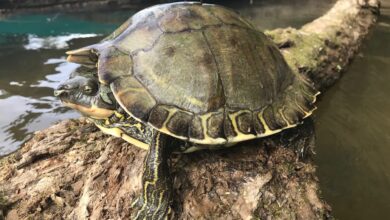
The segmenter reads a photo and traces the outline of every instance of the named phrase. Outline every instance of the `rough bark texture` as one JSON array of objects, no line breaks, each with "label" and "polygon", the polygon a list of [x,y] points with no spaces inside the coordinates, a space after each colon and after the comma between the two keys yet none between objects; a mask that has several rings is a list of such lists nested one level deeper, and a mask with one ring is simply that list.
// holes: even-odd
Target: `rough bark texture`
[{"label": "rough bark texture", "polygon": [[375,0],[340,0],[335,5],[328,13],[312,22],[305,25],[299,30],[293,28],[277,29],[265,33],[278,45],[290,66],[295,70],[307,76],[312,80],[317,88],[323,91],[337,81],[346,69],[361,45],[362,41],[368,33],[371,26],[375,23],[377,15],[379,15],[379,1]]},{"label": "rough bark texture", "polygon": [[[64,121],[50,128],[39,132],[17,152],[1,159],[0,164],[0,218],[15,219],[128,219],[131,213],[130,205],[141,189],[141,174],[145,152],[119,139],[105,135],[84,119]],[[312,158],[315,144],[313,122],[308,118],[302,125],[271,137],[243,143],[230,149],[217,151],[204,151],[182,155],[173,155],[170,163],[175,192],[173,209],[175,218],[182,219],[325,219],[330,218],[330,207],[321,199]],[[352,59],[369,29],[375,22],[379,10],[377,1],[340,0],[329,13],[298,30],[289,28],[271,31],[267,33],[280,47],[289,64],[293,69],[309,76],[318,88],[323,90],[336,81]]]}]

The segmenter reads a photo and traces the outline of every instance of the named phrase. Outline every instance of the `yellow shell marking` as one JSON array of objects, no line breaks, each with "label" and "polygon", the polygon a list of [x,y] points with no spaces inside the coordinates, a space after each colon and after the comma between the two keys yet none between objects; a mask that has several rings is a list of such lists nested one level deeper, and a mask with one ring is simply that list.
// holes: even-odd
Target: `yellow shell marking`
[{"label": "yellow shell marking", "polygon": [[270,129],[263,117],[263,113],[264,109],[262,111],[258,113],[258,118],[263,126],[264,130],[264,133],[263,133],[259,135],[256,136],[259,137],[263,137],[271,135],[277,133],[282,130],[284,129],[280,129],[274,130]]},{"label": "yellow shell marking", "polygon": [[286,118],[283,112],[283,109],[285,108],[282,108],[277,111],[280,113],[280,114],[283,120],[286,122],[287,126],[286,127],[292,126],[291,125],[287,119]]},{"label": "yellow shell marking", "polygon": [[[204,138],[202,139],[198,139],[190,138],[190,141],[194,143],[201,144],[209,144],[207,145],[213,144],[217,145],[219,144],[223,144],[227,142],[226,139],[222,138],[214,138],[210,137],[207,133],[207,128],[208,128],[207,124],[207,120],[216,112],[210,112],[212,113],[208,113],[199,116],[201,120],[203,134]],[[194,151],[197,150],[196,148]],[[187,149],[186,153],[188,151]]]},{"label": "yellow shell marking", "polygon": [[[156,129],[161,131],[162,132],[170,135],[174,137],[176,137],[180,139],[187,139],[187,137],[179,136],[174,134],[168,130],[166,126],[167,124],[174,114],[175,113],[178,111],[176,108],[164,108],[168,111],[168,115],[161,128],[156,128]],[[153,126],[152,124],[151,126]]]},{"label": "yellow shell marking", "polygon": [[[298,103],[296,99],[295,98],[295,103],[298,108],[305,114],[303,117],[304,118],[308,117],[309,116],[310,116],[313,111],[313,110],[309,112],[306,112]],[[315,107],[314,110],[316,109]]]},{"label": "yellow shell marking", "polygon": [[187,97],[187,101],[194,105],[199,106],[203,106],[204,104],[203,102],[196,98],[192,97]]},{"label": "yellow shell marking", "polygon": [[295,127],[300,123],[294,124],[290,124],[286,119],[283,113],[282,113],[280,109],[279,112],[282,116],[283,120],[285,120],[287,124],[287,126],[280,129],[273,130],[269,128],[265,121],[263,117],[263,111],[259,112],[258,117],[260,121],[263,125],[265,132],[262,134],[256,136],[259,137],[263,137],[271,135],[277,133],[281,131],[290,128]]},{"label": "yellow shell marking", "polygon": [[231,138],[229,138],[229,142],[236,142],[243,141],[251,139],[253,139],[257,136],[253,134],[245,134],[241,132],[238,128],[237,121],[237,116],[241,114],[246,112],[250,113],[252,112],[245,110],[241,110],[243,111],[238,111],[231,114],[229,114],[229,118],[232,124],[233,128],[237,135]]}]

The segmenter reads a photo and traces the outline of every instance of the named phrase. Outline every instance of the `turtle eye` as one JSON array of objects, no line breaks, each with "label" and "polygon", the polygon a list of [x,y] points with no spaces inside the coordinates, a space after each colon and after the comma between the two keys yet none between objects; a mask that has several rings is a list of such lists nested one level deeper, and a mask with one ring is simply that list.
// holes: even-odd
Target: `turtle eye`
[{"label": "turtle eye", "polygon": [[94,89],[89,85],[85,85],[83,88],[83,92],[88,95],[91,95],[94,91]]}]

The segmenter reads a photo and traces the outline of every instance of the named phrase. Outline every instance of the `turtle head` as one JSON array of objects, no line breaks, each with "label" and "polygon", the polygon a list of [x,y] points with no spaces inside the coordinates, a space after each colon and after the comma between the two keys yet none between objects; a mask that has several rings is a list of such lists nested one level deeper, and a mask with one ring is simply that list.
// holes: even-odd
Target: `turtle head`
[{"label": "turtle head", "polygon": [[102,119],[107,118],[115,112],[113,111],[117,108],[117,104],[113,95],[110,88],[106,85],[100,84],[96,76],[96,69],[81,66],[73,72],[71,74],[69,79],[59,85],[57,89],[54,91],[54,95],[60,98],[63,103],[67,106],[77,110],[83,114],[96,119]]}]

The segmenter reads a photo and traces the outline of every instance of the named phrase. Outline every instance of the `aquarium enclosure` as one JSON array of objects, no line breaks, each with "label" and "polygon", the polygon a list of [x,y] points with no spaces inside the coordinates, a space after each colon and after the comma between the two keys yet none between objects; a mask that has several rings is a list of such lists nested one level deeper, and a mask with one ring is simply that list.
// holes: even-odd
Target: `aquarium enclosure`
[{"label": "aquarium enclosure", "polygon": [[[345,75],[319,100],[318,109],[314,115],[315,129],[317,141],[316,158],[317,172],[324,198],[332,207],[334,216],[338,219],[386,219],[390,214],[390,132],[390,85],[390,0],[382,0],[382,8],[378,23]],[[74,10],[70,7],[48,6],[51,10],[42,10],[36,9],[46,1],[32,1],[31,4],[8,0],[0,2],[0,77],[0,155],[6,155],[20,148],[35,132],[46,128],[63,120],[82,117],[79,113],[63,106],[57,98],[53,96],[53,90],[80,65],[67,62],[65,52],[98,42],[106,36],[137,11],[160,1],[151,1],[139,0],[129,4],[124,1],[116,1],[110,5],[110,10],[104,10],[103,6],[98,4],[92,5],[96,10],[85,12],[81,6],[75,6]],[[330,9],[335,2],[331,0],[249,0],[247,1],[202,1],[217,3],[233,8],[263,31],[280,27],[298,27],[320,16]]]}]

